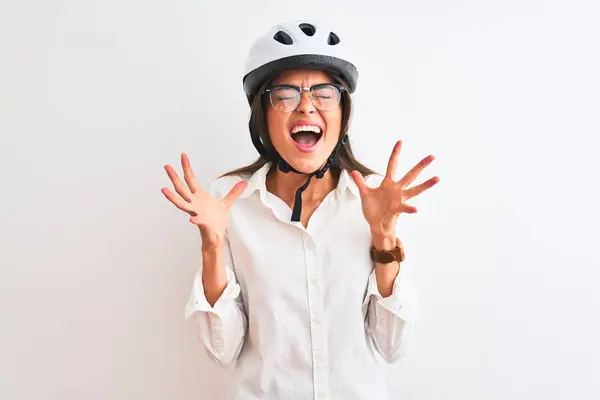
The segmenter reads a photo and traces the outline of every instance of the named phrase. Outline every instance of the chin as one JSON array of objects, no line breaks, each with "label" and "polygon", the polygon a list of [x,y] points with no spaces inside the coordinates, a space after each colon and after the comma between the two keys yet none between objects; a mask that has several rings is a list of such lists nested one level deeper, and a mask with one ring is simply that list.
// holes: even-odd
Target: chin
[{"label": "chin", "polygon": [[326,162],[326,158],[321,159],[321,156],[319,159],[313,158],[309,159],[305,159],[297,158],[289,160],[291,166],[297,170],[303,173],[308,174],[322,168]]}]

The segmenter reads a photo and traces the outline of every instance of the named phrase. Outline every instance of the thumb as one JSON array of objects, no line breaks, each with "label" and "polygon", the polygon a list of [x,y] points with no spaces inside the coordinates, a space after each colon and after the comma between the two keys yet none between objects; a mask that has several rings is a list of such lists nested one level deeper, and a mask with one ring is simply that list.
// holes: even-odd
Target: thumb
[{"label": "thumb", "polygon": [[229,207],[232,206],[236,199],[241,195],[248,185],[248,183],[244,180],[242,180],[235,185],[225,197],[224,200],[225,202]]},{"label": "thumb", "polygon": [[350,174],[354,182],[357,186],[361,195],[365,194],[369,188],[367,184],[365,182],[363,177],[361,173],[355,170],[350,173]]}]

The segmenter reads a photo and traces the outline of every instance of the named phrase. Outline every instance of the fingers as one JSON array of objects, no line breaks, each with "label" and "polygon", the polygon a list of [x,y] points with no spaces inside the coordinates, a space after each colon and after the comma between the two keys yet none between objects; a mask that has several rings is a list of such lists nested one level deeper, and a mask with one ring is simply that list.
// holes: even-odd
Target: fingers
[{"label": "fingers", "polygon": [[405,175],[398,183],[403,187],[407,186],[415,180],[425,167],[429,165],[435,158],[433,155],[429,155],[422,160]]},{"label": "fingers", "polygon": [[169,165],[165,165],[165,169],[169,177],[172,182],[177,193],[187,202],[191,201],[189,192],[187,188],[183,184],[177,174],[175,170]]},{"label": "fingers", "polygon": [[184,178],[191,192],[192,193],[196,193],[199,188],[195,175],[191,167],[188,156],[184,152],[181,155],[181,161],[184,173]]},{"label": "fingers", "polygon": [[401,151],[402,145],[402,141],[398,141],[394,147],[390,157],[386,173],[386,178],[393,180],[396,172],[397,167],[399,160],[399,155]]},{"label": "fingers", "polygon": [[357,186],[361,195],[363,195],[367,192],[369,188],[364,179],[361,173],[355,170],[350,173],[351,176],[353,180]]},{"label": "fingers", "polygon": [[439,177],[436,176],[432,178],[423,183],[408,189],[403,190],[403,196],[405,199],[409,199],[418,195],[424,191],[432,187],[440,181]]},{"label": "fingers", "polygon": [[183,211],[188,213],[191,215],[196,215],[190,203],[186,201],[180,197],[176,196],[169,188],[162,188],[161,191],[169,201],[173,203],[176,207]]},{"label": "fingers", "polygon": [[406,205],[408,204],[403,204],[402,207],[402,212],[409,213],[409,214],[416,213],[417,211],[417,210],[414,206]]},{"label": "fingers", "polygon": [[192,224],[198,225],[202,223],[202,219],[200,217],[196,216],[192,216],[191,218],[190,216],[189,222],[194,223]]},{"label": "fingers", "polygon": [[246,181],[242,181],[238,182],[230,191],[225,197],[224,200],[228,207],[231,207],[237,198],[241,195],[248,185]]}]

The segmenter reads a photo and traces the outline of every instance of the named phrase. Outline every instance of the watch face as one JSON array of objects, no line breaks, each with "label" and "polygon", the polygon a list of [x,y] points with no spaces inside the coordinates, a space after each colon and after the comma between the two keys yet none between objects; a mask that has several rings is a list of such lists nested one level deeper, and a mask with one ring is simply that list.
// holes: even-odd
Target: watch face
[{"label": "watch face", "polygon": [[395,259],[394,255],[390,253],[384,252],[386,253],[380,253],[379,256],[380,263],[382,263],[384,264],[393,262]]},{"label": "watch face", "polygon": [[397,250],[392,251],[394,252],[386,251],[376,251],[374,247],[372,247],[371,252],[371,256],[374,261],[380,263],[385,264],[393,262],[400,259],[402,255],[402,249],[400,254],[396,254]]}]

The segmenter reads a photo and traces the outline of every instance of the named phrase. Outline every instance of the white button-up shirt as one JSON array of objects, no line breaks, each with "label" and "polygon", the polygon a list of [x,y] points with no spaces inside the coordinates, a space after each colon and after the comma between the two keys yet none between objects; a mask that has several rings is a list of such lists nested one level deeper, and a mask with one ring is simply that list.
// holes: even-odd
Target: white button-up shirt
[{"label": "white button-up shirt", "polygon": [[[266,176],[271,167],[270,162],[249,177],[226,176],[213,181],[209,191],[215,196],[224,197],[240,178],[248,180],[248,186],[232,207],[225,246],[227,286],[212,308],[204,296],[201,267],[197,273],[185,312],[186,319],[194,315],[201,340],[211,358],[220,365],[227,366],[236,361],[233,400],[265,399],[282,400],[293,399],[380,400],[389,398],[385,377],[374,352],[378,352],[389,364],[399,358],[417,328],[418,308],[416,292],[410,277],[410,254],[402,264],[390,296],[384,299],[379,292],[375,272],[375,263],[370,259],[371,232],[362,212],[359,192],[348,172],[343,169],[336,189],[329,193],[313,213],[306,228],[299,222],[291,222],[292,211],[286,203],[266,190]],[[370,187],[378,186],[384,177],[370,174],[365,180]]]}]

